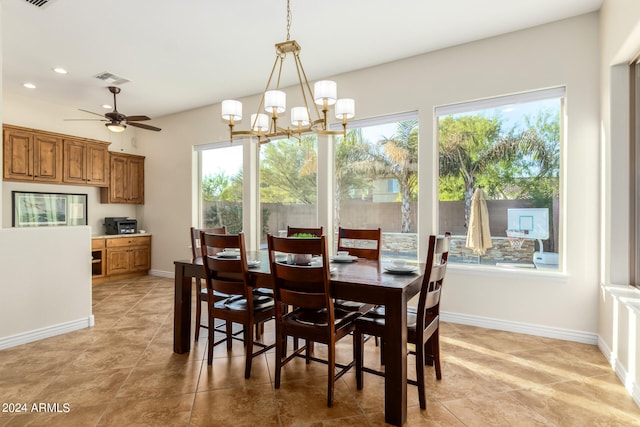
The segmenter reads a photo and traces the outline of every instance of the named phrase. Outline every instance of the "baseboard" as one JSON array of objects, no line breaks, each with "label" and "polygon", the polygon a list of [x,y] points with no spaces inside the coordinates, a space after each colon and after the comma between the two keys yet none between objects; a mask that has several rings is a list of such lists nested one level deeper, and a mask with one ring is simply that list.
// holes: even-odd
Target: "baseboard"
[{"label": "baseboard", "polygon": [[598,335],[594,334],[565,329],[523,323],[477,316],[467,315],[456,313],[441,312],[440,316],[443,321],[498,330],[520,333],[551,338],[576,342],[595,345],[598,343]]},{"label": "baseboard", "polygon": [[640,406],[640,386],[628,372],[626,368],[619,362],[616,355],[611,350],[604,340],[598,337],[598,347],[602,353],[609,362],[618,377],[638,406]]},{"label": "baseboard", "polygon": [[165,271],[161,270],[151,269],[148,273],[149,275],[161,277],[174,279],[175,275],[174,271]]},{"label": "baseboard", "polygon": [[94,326],[94,316],[92,315],[88,317],[63,323],[14,335],[6,337],[0,338],[0,350],[2,350],[31,342],[82,329]]}]

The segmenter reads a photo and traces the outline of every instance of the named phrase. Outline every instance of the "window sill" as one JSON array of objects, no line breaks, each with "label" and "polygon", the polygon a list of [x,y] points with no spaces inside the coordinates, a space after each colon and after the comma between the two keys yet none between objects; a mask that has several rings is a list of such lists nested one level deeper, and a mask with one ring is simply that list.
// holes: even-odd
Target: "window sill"
[{"label": "window sill", "polygon": [[640,316],[640,289],[634,287],[630,285],[602,285],[602,288],[610,294],[616,299],[624,304]]},{"label": "window sill", "polygon": [[523,268],[492,265],[453,263],[448,263],[448,270],[456,274],[480,276],[520,277],[539,278],[543,278],[547,280],[562,282],[567,282],[569,277],[565,272],[538,268]]}]

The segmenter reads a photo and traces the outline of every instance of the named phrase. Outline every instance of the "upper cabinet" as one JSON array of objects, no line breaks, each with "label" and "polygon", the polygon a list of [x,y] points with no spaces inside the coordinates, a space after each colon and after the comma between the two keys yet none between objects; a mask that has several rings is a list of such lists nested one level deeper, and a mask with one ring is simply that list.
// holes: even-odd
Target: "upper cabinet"
[{"label": "upper cabinet", "polygon": [[3,175],[5,180],[30,181],[53,183],[62,183],[62,166],[63,148],[62,139],[51,134],[32,131],[27,129],[4,126],[3,131]]},{"label": "upper cabinet", "polygon": [[109,152],[108,147],[110,143],[14,126],[3,125],[3,179],[10,181],[32,181],[60,184],[87,185],[101,188],[100,203],[144,204],[144,157],[130,154]]},{"label": "upper cabinet", "polygon": [[109,188],[101,188],[101,203],[115,203],[144,204],[144,157],[135,155],[111,152],[110,155],[110,177]]},{"label": "upper cabinet", "polygon": [[9,125],[3,125],[3,180],[24,181],[32,181],[61,184],[85,185],[101,187],[109,186],[109,142],[98,141]]},{"label": "upper cabinet", "polygon": [[63,182],[71,184],[85,184],[93,186],[104,187],[109,186],[109,160],[108,143],[98,142],[87,142],[79,140],[69,139],[64,139],[63,144],[64,159],[63,178]]}]

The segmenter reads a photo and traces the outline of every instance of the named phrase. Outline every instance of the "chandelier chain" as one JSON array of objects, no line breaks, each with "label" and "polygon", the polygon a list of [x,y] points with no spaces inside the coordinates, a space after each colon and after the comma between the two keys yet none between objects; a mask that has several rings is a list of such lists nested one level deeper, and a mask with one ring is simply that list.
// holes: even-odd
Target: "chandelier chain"
[{"label": "chandelier chain", "polygon": [[286,40],[289,41],[290,39],[291,18],[291,11],[290,4],[290,0],[287,0],[287,31]]}]

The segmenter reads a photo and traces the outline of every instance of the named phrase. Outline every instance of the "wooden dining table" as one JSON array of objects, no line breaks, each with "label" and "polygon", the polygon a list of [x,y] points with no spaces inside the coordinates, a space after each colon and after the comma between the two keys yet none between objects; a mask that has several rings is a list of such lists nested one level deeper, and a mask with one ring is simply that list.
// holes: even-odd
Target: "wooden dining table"
[{"label": "wooden dining table", "polygon": [[[383,262],[360,259],[350,263],[331,262],[335,270],[331,275],[334,297],[354,301],[385,306],[385,344],[382,348],[384,352],[385,368],[385,422],[401,427],[407,420],[407,302],[419,292],[424,272],[424,265],[420,265],[417,272],[410,274],[392,274],[385,271]],[[174,353],[189,353],[192,337],[191,333],[192,278],[205,278],[201,259],[175,261],[174,332]],[[259,265],[250,270],[254,287],[273,288],[267,251],[248,252],[248,259],[257,259],[261,261]]]}]

